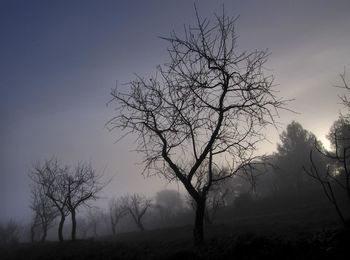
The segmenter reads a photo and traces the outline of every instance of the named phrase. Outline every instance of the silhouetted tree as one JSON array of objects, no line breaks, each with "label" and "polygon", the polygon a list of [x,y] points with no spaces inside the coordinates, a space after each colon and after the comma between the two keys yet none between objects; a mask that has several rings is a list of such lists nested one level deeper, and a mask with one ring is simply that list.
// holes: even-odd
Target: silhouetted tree
[{"label": "silhouetted tree", "polygon": [[116,229],[119,222],[127,213],[127,211],[123,204],[123,200],[119,199],[112,198],[109,203],[109,212],[110,222],[112,230],[113,235],[116,235]]},{"label": "silhouetted tree", "polygon": [[41,188],[46,196],[50,199],[52,203],[60,214],[60,220],[58,229],[58,233],[59,241],[61,242],[64,240],[63,235],[63,227],[66,217],[69,213],[67,206],[67,202],[68,198],[66,182],[66,176],[69,169],[67,166],[61,166],[57,159],[49,159],[51,160],[46,160],[42,163],[37,163],[33,168],[30,173],[30,177],[36,185]]},{"label": "silhouetted tree", "polygon": [[[347,109],[346,113],[347,114],[342,116],[345,117],[349,118],[350,114],[349,115],[350,107],[350,101],[347,95],[345,94],[343,94],[343,95],[339,97],[343,106]],[[346,73],[344,69],[344,72],[339,75],[341,79],[342,85],[336,87],[338,87],[345,90],[346,91],[350,91],[350,87],[346,79]]]},{"label": "silhouetted tree", "polygon": [[[349,115],[345,115],[341,114],[339,118],[335,121],[331,127],[329,134],[327,136],[328,140],[330,141],[333,154],[333,157],[342,157],[346,159],[346,154],[344,156],[344,152],[347,153],[349,152],[348,150],[350,146],[350,119]],[[340,160],[336,160],[338,161],[338,165],[340,168],[344,167],[344,163]],[[350,162],[347,163],[349,166]]]},{"label": "silhouetted tree", "polygon": [[55,219],[59,214],[55,206],[50,198],[46,195],[44,190],[42,186],[35,182],[31,190],[32,194],[32,198],[31,207],[34,213],[34,219],[31,228],[31,240],[33,243],[35,234],[34,233],[36,228],[41,227],[41,242],[44,242],[46,239],[48,229],[52,224]]},{"label": "silhouetted tree", "polygon": [[[310,188],[310,180],[309,176],[304,174],[303,167],[307,167],[310,163],[309,158],[309,151],[314,148],[315,141],[319,145],[317,146],[322,147],[322,145],[316,138],[314,134],[304,129],[299,123],[292,121],[282,133],[280,136],[281,144],[277,144],[276,164],[278,173],[277,176],[279,180],[280,192],[298,192],[298,194],[302,194],[306,188]],[[327,163],[319,156],[315,158],[320,168],[325,168]]]},{"label": "silhouetted tree", "polygon": [[326,158],[330,159],[332,164],[331,175],[334,176],[334,181],[339,185],[336,185],[346,192],[347,198],[350,204],[350,148],[350,119],[349,114],[345,115],[341,114],[338,120],[334,122],[327,137],[330,141],[332,150],[327,152],[320,151]]},{"label": "silhouetted tree", "polygon": [[319,182],[327,198],[333,205],[341,221],[345,227],[349,227],[349,225],[345,218],[343,213],[339,205],[339,203],[335,193],[334,186],[332,186],[336,183],[342,186],[343,184],[337,180],[337,176],[336,176],[330,171],[330,167],[327,168],[326,173],[324,173],[320,172],[313,158],[313,152],[311,149],[309,159],[311,163],[311,165],[308,170],[306,167],[304,170],[308,175],[312,177]]},{"label": "silhouetted tree", "polygon": [[[179,180],[196,203],[196,210],[194,230],[194,241],[197,245],[203,243],[203,220],[207,195],[212,185],[234,175],[237,171],[251,162],[255,157],[256,144],[264,139],[262,128],[273,124],[278,109],[284,106],[284,101],[276,98],[273,88],[273,76],[264,76],[263,65],[267,62],[268,51],[238,52],[236,47],[235,18],[230,18],[224,13],[220,16],[216,16],[213,24],[206,19],[201,19],[196,11],[197,25],[187,27],[182,37],[174,33],[164,38],[170,45],[169,51],[170,61],[163,66],[159,66],[156,76],[146,79],[139,77],[124,86],[124,91],[114,90],[112,95],[117,104],[118,115],[108,122],[110,128],[120,128],[138,136],[139,150],[145,154],[145,172],[156,173],[171,180]],[[214,179],[212,173],[215,168],[219,174]],[[228,171],[221,171],[223,163]]]},{"label": "silhouetted tree", "polygon": [[[345,115],[341,114],[339,119],[335,121],[328,135],[328,139],[330,140],[333,150],[331,151],[327,151],[315,143],[315,146],[318,152],[317,155],[321,154],[333,162],[333,165],[329,164],[325,172],[319,169],[318,165],[314,161],[312,150],[309,157],[311,164],[310,169],[305,169],[306,172],[320,183],[328,199],[333,205],[344,226],[349,227],[350,225],[348,220],[346,220],[339,204],[339,198],[336,197],[335,187],[341,188],[345,191],[349,207],[350,205],[350,141],[350,103],[346,95],[340,96],[340,98],[342,103],[347,110]],[[350,90],[345,79],[345,72],[340,76],[344,85],[340,87],[348,91]]]},{"label": "silhouetted tree", "polygon": [[99,236],[98,235],[98,227],[101,222],[101,220],[103,217],[103,213],[100,209],[96,208],[90,208],[87,214],[87,219],[89,227],[92,229],[92,235],[95,237]]},{"label": "silhouetted tree", "polygon": [[77,220],[76,220],[78,224],[77,225],[77,232],[79,237],[83,239],[85,239],[87,238],[87,234],[90,228],[89,224],[86,218],[85,218],[79,217],[81,218],[77,218]]},{"label": "silhouetted tree", "polygon": [[149,208],[150,208],[151,204],[151,200],[146,198],[145,196],[142,196],[138,194],[134,194],[132,195],[127,195],[121,198],[122,203],[123,207],[130,215],[134,221],[140,231],[144,231],[145,230],[144,226],[142,222],[142,219]]},{"label": "silhouetted tree", "polygon": [[66,217],[71,213],[72,223],[72,229],[71,236],[72,240],[76,240],[76,211],[78,207],[86,205],[87,201],[96,199],[97,194],[106,184],[100,182],[101,175],[98,175],[94,169],[88,164],[79,163],[72,172],[68,166],[62,166],[56,159],[46,160],[43,164],[37,163],[29,175],[38,188],[42,189],[43,194],[49,198],[52,204],[60,214],[61,217],[58,230],[59,241],[63,242],[63,227]]},{"label": "silhouetted tree", "polygon": [[88,201],[97,199],[97,195],[104,187],[107,183],[101,183],[101,175],[98,175],[94,169],[92,168],[90,164],[79,163],[75,168],[74,172],[67,171],[64,175],[65,180],[66,184],[67,201],[67,208],[71,215],[72,224],[72,228],[71,237],[73,241],[76,239],[76,224],[77,226],[76,218],[76,214],[77,208],[81,206],[85,206]]},{"label": "silhouetted tree", "polygon": [[35,212],[34,213],[34,214],[29,225],[30,238],[30,242],[34,243],[37,234],[36,231],[40,225],[39,215]]},{"label": "silhouetted tree", "polygon": [[7,222],[3,224],[4,223],[0,223],[0,246],[4,245],[5,246],[13,244],[17,244],[19,242],[20,230],[21,230],[20,226],[12,219]]}]

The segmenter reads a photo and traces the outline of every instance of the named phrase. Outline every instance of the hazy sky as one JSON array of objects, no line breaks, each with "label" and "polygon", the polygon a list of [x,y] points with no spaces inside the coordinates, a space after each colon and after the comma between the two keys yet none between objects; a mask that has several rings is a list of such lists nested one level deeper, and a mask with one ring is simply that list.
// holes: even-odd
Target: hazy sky
[{"label": "hazy sky", "polygon": [[[33,162],[54,156],[68,164],[73,164],[80,160],[89,161],[98,169],[104,169],[106,176],[115,176],[112,182],[105,190],[105,197],[137,191],[148,194],[167,187],[166,183],[156,178],[145,179],[140,174],[142,166],[135,164],[143,158],[131,150],[136,147],[132,136],[116,144],[119,132],[108,132],[104,125],[113,115],[113,105],[105,106],[110,99],[109,93],[117,82],[124,83],[133,79],[135,73],[143,76],[152,75],[157,65],[167,61],[166,43],[157,36],[167,36],[171,30],[182,32],[183,25],[194,23],[193,0],[171,0],[60,1],[0,0],[0,113],[1,118],[0,133],[0,221],[8,218],[25,219],[30,213],[28,206],[30,196],[27,173]],[[271,53],[268,68],[275,77],[280,96],[296,99],[288,106],[300,114],[282,112],[280,120],[284,125],[295,119],[323,140],[341,108],[337,96],[343,92],[331,86],[341,83],[338,75],[347,67],[350,71],[350,0],[260,0],[228,1],[197,0],[197,6],[202,17],[212,17],[213,12],[220,12],[224,2],[226,12],[231,16],[241,15],[236,24],[239,50],[269,49]],[[271,143],[263,147],[264,151],[271,152],[275,149],[279,133],[272,128],[269,134]]]}]

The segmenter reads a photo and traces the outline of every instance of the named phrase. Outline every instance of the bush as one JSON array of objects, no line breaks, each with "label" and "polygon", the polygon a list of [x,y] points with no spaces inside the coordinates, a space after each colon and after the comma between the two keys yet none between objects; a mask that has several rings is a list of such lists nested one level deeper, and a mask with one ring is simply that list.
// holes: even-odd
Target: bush
[{"label": "bush", "polygon": [[7,224],[0,223],[0,245],[8,245],[17,244],[19,241],[20,232],[20,228],[18,224],[15,221],[11,220],[6,223]]}]

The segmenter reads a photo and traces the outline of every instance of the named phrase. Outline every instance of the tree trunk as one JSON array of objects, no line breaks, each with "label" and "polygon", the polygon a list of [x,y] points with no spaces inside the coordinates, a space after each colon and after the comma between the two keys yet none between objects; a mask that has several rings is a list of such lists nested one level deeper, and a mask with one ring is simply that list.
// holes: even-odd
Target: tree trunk
[{"label": "tree trunk", "polygon": [[112,233],[115,237],[116,233],[116,229],[115,225],[112,224]]},{"label": "tree trunk", "polygon": [[30,237],[31,243],[33,243],[35,239],[35,224],[32,224],[30,230]]},{"label": "tree trunk", "polygon": [[45,242],[47,234],[47,229],[48,229],[47,225],[43,225],[43,233],[41,238],[41,242]]},{"label": "tree trunk", "polygon": [[97,236],[97,223],[96,220],[93,224],[93,229],[95,239]]},{"label": "tree trunk", "polygon": [[63,227],[65,220],[65,216],[62,212],[61,214],[61,218],[59,224],[58,233],[59,241],[62,242],[64,241],[63,234]]},{"label": "tree trunk", "polygon": [[140,231],[144,231],[145,229],[143,225],[141,220],[140,219],[137,221],[137,225]]},{"label": "tree trunk", "polygon": [[349,228],[349,226],[342,213],[341,209],[340,209],[338,204],[337,201],[333,201],[335,202],[333,204],[340,219],[345,228]]},{"label": "tree trunk", "polygon": [[112,230],[112,234],[115,235],[116,235],[116,227],[117,221],[116,219],[115,221],[113,217],[111,213],[110,217],[110,221]]},{"label": "tree trunk", "polygon": [[72,226],[71,237],[72,241],[75,241],[76,239],[76,229],[77,225],[76,220],[76,213],[75,209],[72,209],[71,214]]},{"label": "tree trunk", "polygon": [[30,229],[30,239],[32,243],[35,241],[35,235],[36,231],[35,233],[36,230],[35,230],[37,226],[38,215],[36,212],[35,217]]},{"label": "tree trunk", "polygon": [[204,233],[203,229],[204,229],[203,225],[205,212],[205,200],[202,199],[196,202],[195,223],[193,232],[194,238],[194,242],[195,246],[199,246],[203,244],[204,240]]},{"label": "tree trunk", "polygon": [[213,224],[212,220],[210,216],[210,213],[208,209],[205,209],[204,220],[205,220],[205,224],[207,225],[211,225]]}]

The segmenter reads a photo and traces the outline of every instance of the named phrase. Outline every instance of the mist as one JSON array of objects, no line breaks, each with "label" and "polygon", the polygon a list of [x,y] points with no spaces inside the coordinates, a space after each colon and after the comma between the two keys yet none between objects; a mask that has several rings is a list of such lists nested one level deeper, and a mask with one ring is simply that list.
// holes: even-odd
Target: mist
[{"label": "mist", "polygon": [[[40,242],[59,244],[59,227],[62,220],[61,240],[82,243],[89,241],[110,245],[121,243],[121,252],[133,243],[146,243],[152,253],[146,257],[172,258],[180,250],[174,241],[180,241],[187,255],[210,260],[210,245],[217,251],[226,239],[224,258],[249,252],[251,244],[258,243],[255,252],[260,256],[260,242],[271,249],[268,254],[282,254],[284,245],[297,258],[299,248],[292,243],[306,243],[309,250],[320,245],[315,254],[341,255],[348,233],[349,217],[347,155],[348,139],[350,43],[349,1],[241,1],[159,1],[76,1],[5,1],[0,2],[0,88],[1,138],[0,161],[0,218],[1,248],[6,250],[9,259],[22,259],[31,244],[46,254]],[[218,73],[210,57],[206,67],[193,56],[184,58],[177,36],[194,44],[186,35],[203,21],[213,25],[222,14],[228,26],[232,20],[235,53],[228,57],[218,51],[216,62],[227,59],[231,78],[227,82],[228,93],[236,93],[233,82],[242,88],[262,84],[264,90],[255,95],[233,94],[220,105],[217,81],[224,87],[226,71]],[[219,108],[226,113],[232,100],[241,106],[242,110],[224,116],[218,129],[226,129],[210,144],[210,136],[220,118]],[[57,192],[64,189],[61,178],[76,184],[80,193]],[[49,193],[51,197],[41,209],[35,200]],[[83,164],[91,179],[84,179],[78,172]],[[169,253],[154,249],[161,243],[168,243]],[[199,94],[196,83],[212,91]],[[134,250],[136,259],[144,254],[142,247]],[[145,110],[132,106],[142,99]],[[144,111],[151,113],[158,122],[152,123]],[[162,149],[162,133],[167,141],[165,154]],[[244,80],[234,82],[234,73],[239,73]],[[58,170],[48,182],[47,171]],[[205,253],[193,251],[204,243]],[[214,43],[212,50],[229,46]],[[179,64],[185,61],[196,65],[187,67]],[[182,120],[175,116],[178,109],[182,114]],[[229,63],[241,53],[243,62],[238,59]],[[163,104],[170,101],[173,111]],[[62,213],[56,203],[62,201]],[[189,87],[192,92],[185,92],[183,86]],[[182,69],[171,71],[177,64]],[[75,246],[68,244],[67,253]],[[189,93],[196,93],[192,102]],[[242,100],[251,102],[251,109]],[[327,253],[323,248],[335,248]],[[256,99],[267,103],[255,104]]]}]

